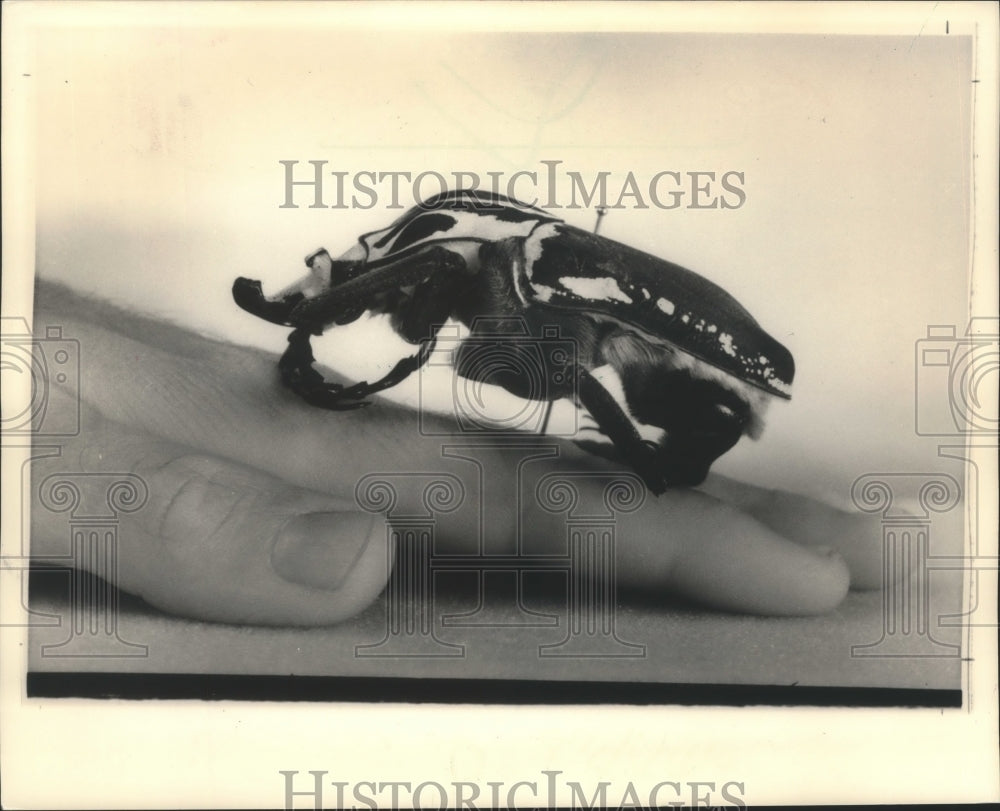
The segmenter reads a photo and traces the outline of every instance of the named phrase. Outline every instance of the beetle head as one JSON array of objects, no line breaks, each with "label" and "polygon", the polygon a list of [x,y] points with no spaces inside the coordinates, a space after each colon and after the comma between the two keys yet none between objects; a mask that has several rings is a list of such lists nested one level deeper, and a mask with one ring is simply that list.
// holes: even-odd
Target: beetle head
[{"label": "beetle head", "polygon": [[673,372],[663,383],[670,391],[665,395],[654,390],[646,392],[646,398],[637,403],[637,410],[645,415],[644,410],[651,407],[658,409],[658,421],[665,430],[665,439],[656,450],[667,484],[694,486],[704,481],[712,464],[735,445],[745,432],[750,419],[750,407],[731,393],[711,382],[692,378],[689,372]]},{"label": "beetle head", "polygon": [[628,406],[636,420],[649,425],[655,425],[665,430],[663,439],[656,449],[667,484],[693,486],[701,483],[716,460],[733,447],[747,430],[751,420],[751,407],[734,393],[710,380],[699,379],[686,370],[663,372],[654,368],[646,374],[638,374],[624,380],[624,387]]},{"label": "beetle head", "polygon": [[669,485],[695,485],[703,481],[715,460],[734,446],[743,434],[756,435],[761,430],[763,411],[769,396],[682,352],[651,343],[632,331],[612,328],[601,342],[602,358],[616,370],[626,407],[635,423],[661,428],[663,432],[659,442],[652,443],[661,469]]}]

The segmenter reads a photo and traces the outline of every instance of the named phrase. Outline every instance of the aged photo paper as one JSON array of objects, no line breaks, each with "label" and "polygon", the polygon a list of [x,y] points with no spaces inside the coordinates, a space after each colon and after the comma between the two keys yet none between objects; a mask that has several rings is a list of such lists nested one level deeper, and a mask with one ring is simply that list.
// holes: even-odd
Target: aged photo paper
[{"label": "aged photo paper", "polygon": [[1000,320],[997,309],[997,10],[992,4],[106,3],[19,2],[3,6],[3,252],[2,779],[8,807],[590,807],[997,800],[997,399]]}]

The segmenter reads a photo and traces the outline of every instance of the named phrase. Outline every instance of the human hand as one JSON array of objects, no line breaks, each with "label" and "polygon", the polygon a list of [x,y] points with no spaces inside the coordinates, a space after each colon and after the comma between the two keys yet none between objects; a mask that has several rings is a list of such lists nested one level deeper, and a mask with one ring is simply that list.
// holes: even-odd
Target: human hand
[{"label": "human hand", "polygon": [[[442,457],[439,438],[421,434],[415,412],[386,402],[358,411],[332,413],[308,407],[279,384],[273,356],[210,339],[164,322],[138,316],[42,281],[37,288],[35,332],[57,325],[81,344],[80,388],[66,389],[50,381],[50,409],[82,408],[81,433],[64,444],[60,457],[36,461],[35,482],[52,472],[132,472],[144,478],[150,499],[143,510],[120,519],[117,584],[165,610],[198,619],[276,625],[335,624],[361,610],[381,593],[390,567],[384,520],[361,511],[353,501],[356,484],[371,471],[452,473],[462,481],[468,506],[440,519],[435,547],[444,553],[473,553],[479,548],[481,483],[514,477],[518,461],[500,447],[483,455],[484,476],[466,463]],[[800,496],[769,491],[713,476],[699,490],[675,489],[618,518],[617,574],[621,588],[659,595],[684,595],[712,608],[760,614],[805,615],[830,611],[842,600],[850,583],[869,588],[881,582],[878,536],[868,517],[852,516]],[[565,520],[528,498],[519,517],[512,503],[495,505],[514,551],[518,521],[526,528],[522,546],[533,554],[553,553],[565,542]],[[527,466],[533,476],[584,470],[597,474],[583,481],[581,498],[600,499],[604,485],[618,473],[611,464],[552,437],[525,438],[558,449],[558,457]],[[31,554],[42,561],[65,554],[65,520],[34,503]],[[420,494],[400,492],[402,510]]]}]

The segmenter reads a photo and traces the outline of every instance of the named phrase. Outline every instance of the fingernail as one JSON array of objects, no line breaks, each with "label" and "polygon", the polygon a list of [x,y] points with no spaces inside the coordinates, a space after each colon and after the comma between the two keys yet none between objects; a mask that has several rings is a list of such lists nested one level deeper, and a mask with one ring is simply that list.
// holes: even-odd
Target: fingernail
[{"label": "fingernail", "polygon": [[293,583],[326,590],[336,590],[345,582],[365,550],[375,537],[376,515],[358,512],[327,512],[304,514],[293,518],[281,529],[271,555],[273,568],[282,578]]}]

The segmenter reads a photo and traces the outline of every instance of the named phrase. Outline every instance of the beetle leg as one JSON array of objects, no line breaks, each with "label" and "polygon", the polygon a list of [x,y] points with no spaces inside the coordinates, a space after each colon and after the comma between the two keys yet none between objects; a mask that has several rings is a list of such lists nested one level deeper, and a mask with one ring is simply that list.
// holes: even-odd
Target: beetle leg
[{"label": "beetle leg", "polygon": [[665,491],[666,485],[657,454],[652,446],[641,437],[631,420],[611,394],[584,367],[578,367],[578,395],[581,402],[598,424],[600,430],[610,438],[626,462],[640,475],[651,492],[659,496]]},{"label": "beetle leg", "polygon": [[361,407],[367,404],[363,402],[352,402],[341,397],[340,393],[344,387],[340,384],[327,382],[319,372],[313,368],[314,357],[311,350],[309,332],[297,328],[290,334],[288,340],[289,345],[278,364],[283,383],[298,395],[312,405],[329,409],[348,410]]},{"label": "beetle leg", "polygon": [[373,383],[359,382],[336,393],[336,398],[359,399],[395,386],[424,365],[435,347],[437,332],[450,315],[453,299],[462,292],[454,287],[454,276],[450,271],[438,270],[430,278],[418,285],[412,301],[401,305],[402,312],[394,313],[393,327],[408,341],[420,341],[420,348],[417,354],[400,359],[388,374]]},{"label": "beetle leg", "polygon": [[[347,410],[359,408],[370,404],[362,398],[395,386],[424,365],[435,347],[434,336],[423,342],[418,353],[399,360],[387,375],[373,383],[363,382],[346,387],[339,384],[329,383],[312,366],[312,355],[308,348],[309,334],[302,330],[296,330],[290,337],[290,347],[279,363],[282,373],[283,382],[312,405],[332,410]],[[301,348],[292,349],[291,338],[296,335],[296,343],[304,339],[307,355],[303,353]]]},{"label": "beetle leg", "polygon": [[[362,382],[352,385],[337,392],[334,397],[357,400],[392,387],[401,382],[424,365],[435,347],[435,338],[432,337],[422,343],[419,351],[414,355],[402,358],[387,375],[373,383]],[[433,329],[436,336],[437,329]]]},{"label": "beetle leg", "polygon": [[321,334],[327,325],[347,323],[350,316],[360,307],[366,307],[379,296],[408,285],[416,285],[436,273],[456,274],[465,268],[465,262],[460,256],[440,246],[434,246],[429,249],[405,258],[369,264],[363,273],[312,298],[304,300],[293,309],[290,316],[291,324],[315,334]]},{"label": "beetle leg", "polygon": [[[414,256],[381,264],[313,299],[308,299],[294,311],[292,319],[298,327],[289,338],[288,360],[281,374],[285,383],[311,404],[333,410],[356,409],[368,403],[362,398],[395,386],[424,365],[434,348],[434,339],[440,326],[450,314],[452,300],[459,293],[454,286],[457,271],[464,266],[464,259],[444,249],[437,246]],[[389,373],[373,383],[363,382],[346,387],[326,384],[321,375],[312,367],[313,359],[309,344],[309,333],[323,332],[321,324],[332,317],[335,323],[346,323],[354,313],[370,308],[377,297],[414,283],[418,290],[403,322],[393,324],[411,343],[427,335],[416,354],[400,359]]]},{"label": "beetle leg", "polygon": [[420,342],[420,348],[417,354],[401,359],[387,375],[373,383],[359,383],[342,390],[338,396],[346,398],[361,398],[395,386],[424,365],[435,347],[437,332],[452,313],[454,301],[463,294],[462,288],[456,285],[456,276],[451,269],[442,266],[414,287],[413,293],[398,304],[391,314],[393,328],[407,341],[413,343]]},{"label": "beetle leg", "polygon": [[309,333],[303,330],[294,330],[288,337],[288,347],[279,360],[278,366],[286,383],[290,384],[293,377],[314,382],[322,382],[322,376],[311,367],[315,359],[311,350]]}]

